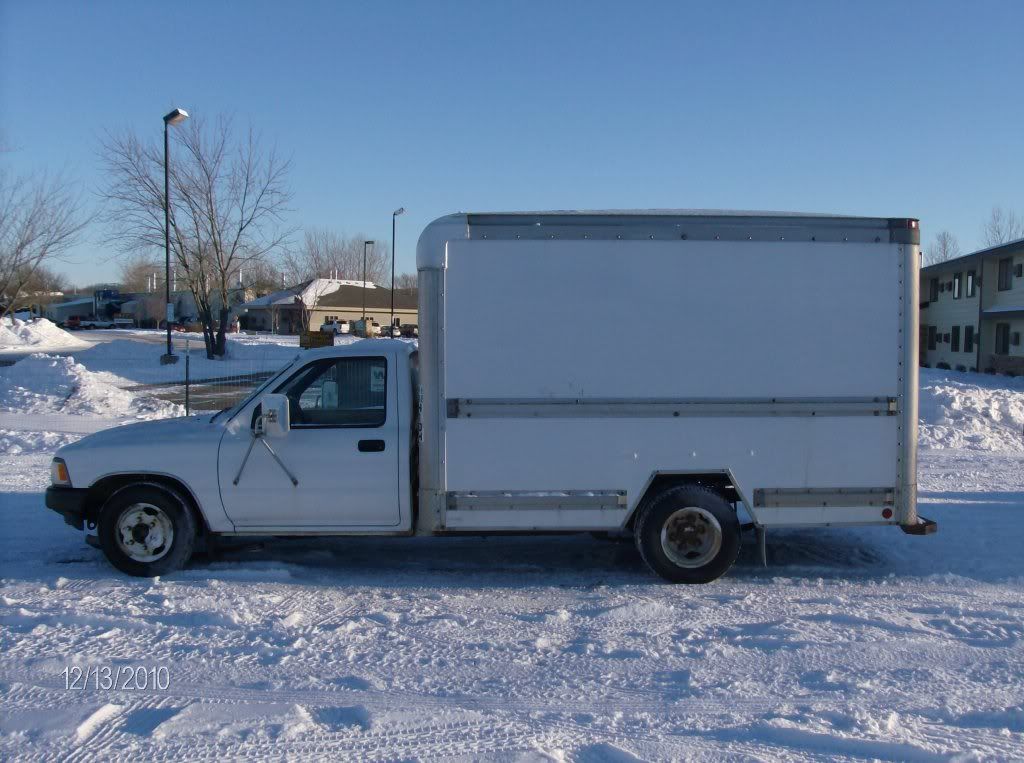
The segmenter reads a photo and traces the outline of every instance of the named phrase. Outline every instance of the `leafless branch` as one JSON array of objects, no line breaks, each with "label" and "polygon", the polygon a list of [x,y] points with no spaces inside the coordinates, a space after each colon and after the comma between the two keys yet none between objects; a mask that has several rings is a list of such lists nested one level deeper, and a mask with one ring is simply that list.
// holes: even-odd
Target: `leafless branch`
[{"label": "leafless branch", "polygon": [[0,315],[4,315],[15,307],[26,286],[39,279],[46,270],[47,263],[59,257],[76,243],[90,218],[83,214],[80,197],[71,183],[62,176],[35,175],[16,177],[5,168],[0,167]]},{"label": "leafless branch", "polygon": [[[265,150],[259,136],[251,129],[238,139],[229,120],[222,118],[209,123],[197,118],[174,130],[171,161],[171,247],[179,269],[194,298],[204,327],[209,355],[223,355],[228,317],[240,269],[259,263],[283,249],[293,232],[284,224],[291,196],[287,183],[289,162],[278,157],[276,150]],[[131,133],[108,136],[100,150],[109,180],[102,194],[106,206],[103,216],[111,239],[127,252],[146,252],[164,247],[163,147],[157,143],[147,144]]]}]

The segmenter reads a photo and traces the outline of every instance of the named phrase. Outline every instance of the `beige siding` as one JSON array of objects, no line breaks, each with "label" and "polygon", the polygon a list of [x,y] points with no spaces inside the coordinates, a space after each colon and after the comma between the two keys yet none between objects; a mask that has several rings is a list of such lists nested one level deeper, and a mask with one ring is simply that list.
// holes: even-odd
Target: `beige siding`
[{"label": "beige siding", "polygon": [[[1024,357],[1024,318],[1009,318],[1003,319],[991,317],[986,319],[983,327],[984,343],[983,347],[984,351],[982,359],[982,370],[990,364],[995,345],[996,325],[1000,323],[1008,323],[1011,341],[1008,356],[1013,357]],[[1013,333],[1020,333],[1020,342],[1016,345],[1012,345]]]},{"label": "beige siding", "polygon": [[959,327],[960,338],[958,351],[953,352],[951,342],[939,341],[934,350],[927,350],[927,331],[922,332],[926,350],[924,354],[925,362],[932,367],[941,362],[948,363],[952,369],[961,366],[970,369],[976,366],[976,346],[969,353],[964,350],[965,327],[971,326],[977,335],[980,288],[976,284],[973,297],[967,297],[966,275],[969,270],[977,268],[976,264],[962,265],[935,273],[921,274],[921,298],[923,304],[930,295],[930,280],[937,277],[946,287],[953,282],[956,274],[961,274],[960,298],[955,299],[952,289],[945,289],[938,294],[938,299],[919,311],[921,327],[934,326],[938,336],[943,340],[947,334],[952,340],[953,326]]},{"label": "beige siding", "polygon": [[[998,291],[998,269],[999,257],[986,258],[985,269],[985,307],[1010,306],[1024,309],[1024,277],[1012,276],[1012,288],[1005,291]],[[1024,255],[1012,256],[1011,274],[1016,266],[1024,263]]]},{"label": "beige siding", "polygon": [[[357,320],[362,316],[361,308],[329,307],[317,307],[312,312],[310,323],[311,328],[316,329],[325,321],[328,316],[334,316],[339,320]],[[387,325],[390,321],[390,309],[379,310],[367,307],[367,317],[381,325]],[[416,310],[404,310],[395,308],[395,317],[400,320],[402,324],[418,324],[418,315]]]}]

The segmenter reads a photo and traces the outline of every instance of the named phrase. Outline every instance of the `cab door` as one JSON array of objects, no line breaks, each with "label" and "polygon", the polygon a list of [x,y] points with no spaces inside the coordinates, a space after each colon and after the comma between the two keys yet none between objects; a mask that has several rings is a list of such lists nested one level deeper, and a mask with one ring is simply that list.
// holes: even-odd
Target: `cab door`
[{"label": "cab door", "polygon": [[289,397],[290,427],[285,436],[254,439],[258,400],[233,418],[221,442],[218,460],[218,480],[225,511],[238,529],[316,530],[394,528],[400,521],[398,479],[399,423],[396,385],[390,377],[388,358],[381,356],[349,356],[315,360],[299,369],[272,391]]}]

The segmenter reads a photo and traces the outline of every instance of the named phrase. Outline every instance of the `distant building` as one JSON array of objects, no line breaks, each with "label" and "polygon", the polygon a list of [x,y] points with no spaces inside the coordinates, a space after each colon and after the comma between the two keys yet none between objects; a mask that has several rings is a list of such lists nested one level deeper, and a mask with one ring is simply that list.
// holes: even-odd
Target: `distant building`
[{"label": "distant building", "polygon": [[[293,334],[301,332],[304,316],[308,315],[310,328],[315,330],[327,320],[356,320],[362,317],[365,303],[365,316],[383,326],[389,323],[391,314],[391,291],[368,282],[336,279],[313,279],[240,304],[235,310],[243,329],[284,334]],[[417,289],[397,289],[394,293],[395,321],[401,324],[418,324]]]},{"label": "distant building", "polygon": [[45,307],[43,313],[45,317],[55,323],[62,323],[72,316],[92,316],[95,303],[94,297],[84,297],[62,302],[55,302],[51,303]]},{"label": "distant building", "polygon": [[922,365],[934,367],[943,362],[953,369],[1024,373],[1024,238],[1015,241],[981,250],[958,258],[922,268],[920,278],[920,358]]}]

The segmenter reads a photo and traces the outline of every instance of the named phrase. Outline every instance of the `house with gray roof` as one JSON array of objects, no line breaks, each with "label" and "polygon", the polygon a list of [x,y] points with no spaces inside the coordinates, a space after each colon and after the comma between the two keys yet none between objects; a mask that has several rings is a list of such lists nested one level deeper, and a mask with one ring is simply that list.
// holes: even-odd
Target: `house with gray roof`
[{"label": "house with gray roof", "polygon": [[922,268],[920,274],[920,362],[925,367],[948,367],[955,370],[991,371],[1024,375],[1024,238]]},{"label": "house with gray roof", "polygon": [[[301,331],[304,313],[309,314],[309,326],[315,330],[327,320],[356,320],[365,317],[383,326],[389,323],[391,315],[392,293],[390,289],[380,287],[370,282],[323,278],[309,280],[241,304],[235,310],[243,329],[284,334],[295,334]],[[401,324],[418,324],[417,289],[397,289],[394,293],[395,320]]]}]

